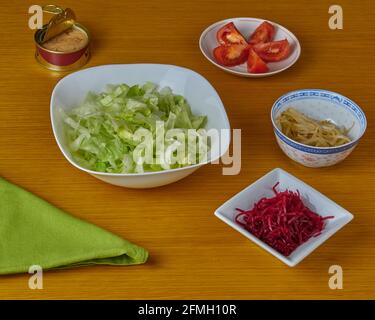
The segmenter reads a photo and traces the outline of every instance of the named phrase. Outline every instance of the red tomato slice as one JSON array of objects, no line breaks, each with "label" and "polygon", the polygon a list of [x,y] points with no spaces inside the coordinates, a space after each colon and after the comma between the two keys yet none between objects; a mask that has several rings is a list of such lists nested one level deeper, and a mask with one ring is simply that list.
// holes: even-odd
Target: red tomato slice
[{"label": "red tomato slice", "polygon": [[220,45],[242,44],[247,44],[246,40],[245,39],[238,30],[235,26],[233,22],[230,22],[217,31],[217,39]]},{"label": "red tomato slice", "polygon": [[274,26],[270,23],[266,21],[265,21],[261,24],[260,24],[250,37],[249,40],[249,44],[265,43],[268,42],[272,41],[275,34],[275,30]]},{"label": "red tomato slice", "polygon": [[264,73],[269,71],[267,64],[261,59],[253,49],[250,49],[248,58],[247,65],[248,72],[253,73]]},{"label": "red tomato slice", "polygon": [[269,62],[273,62],[282,60],[288,57],[290,53],[290,45],[287,39],[284,40],[276,41],[265,43],[260,43],[253,46],[254,51],[265,61]]},{"label": "red tomato slice", "polygon": [[249,49],[247,45],[237,44],[232,44],[234,45],[227,46],[223,45],[216,48],[215,48],[213,53],[215,58],[219,64],[226,66],[232,66],[241,65],[239,64],[245,63],[248,57]]}]

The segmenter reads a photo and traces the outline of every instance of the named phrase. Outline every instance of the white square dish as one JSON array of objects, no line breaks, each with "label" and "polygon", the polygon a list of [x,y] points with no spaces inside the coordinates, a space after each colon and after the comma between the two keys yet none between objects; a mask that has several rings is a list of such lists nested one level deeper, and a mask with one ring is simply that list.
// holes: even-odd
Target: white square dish
[{"label": "white square dish", "polygon": [[[201,75],[192,70],[172,65],[152,64],[115,64],[92,67],[75,72],[66,76],[57,83],[51,95],[50,109],[52,129],[57,143],[65,158],[75,167],[94,176],[99,179],[111,184],[132,188],[150,188],[165,185],[182,179],[207,163],[216,161],[227,152],[230,141],[230,124],[223,104],[218,94],[211,84]],[[224,129],[220,138],[212,139],[211,147],[208,161],[198,163],[190,166],[160,171],[139,173],[113,173],[93,171],[79,165],[73,158],[68,147],[63,128],[63,121],[59,109],[67,111],[81,103],[89,91],[102,92],[108,84],[116,84],[125,83],[129,85],[142,84],[152,82],[161,87],[170,87],[174,93],[184,96],[195,114],[203,114],[208,116],[206,130],[213,129],[219,130]]]},{"label": "white square dish", "polygon": [[[353,215],[349,212],[307,184],[281,169],[276,168],[265,175],[234,196],[226,202],[215,211],[215,215],[220,219],[236,230],[291,267],[296,265],[345,225],[353,219]],[[287,257],[277,251],[264,242],[253,235],[234,220],[237,213],[236,208],[240,208],[245,210],[250,209],[263,197],[270,197],[274,196],[272,188],[279,181],[278,190],[283,191],[287,189],[294,191],[298,190],[305,205],[318,214],[324,216],[334,216],[334,218],[325,220],[325,226],[322,232],[319,236],[311,238],[308,241],[301,245]]]}]

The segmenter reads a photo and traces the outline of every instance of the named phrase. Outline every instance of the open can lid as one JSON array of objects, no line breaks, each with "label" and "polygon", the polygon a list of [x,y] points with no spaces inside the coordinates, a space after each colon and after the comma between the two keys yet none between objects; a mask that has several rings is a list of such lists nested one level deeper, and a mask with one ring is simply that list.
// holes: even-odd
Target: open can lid
[{"label": "open can lid", "polygon": [[45,12],[50,13],[54,15],[49,22],[44,33],[42,39],[40,39],[40,43],[43,43],[51,39],[67,30],[72,27],[76,23],[76,18],[75,14],[72,9],[68,8],[64,9],[55,5],[46,5],[42,7],[44,13]]}]

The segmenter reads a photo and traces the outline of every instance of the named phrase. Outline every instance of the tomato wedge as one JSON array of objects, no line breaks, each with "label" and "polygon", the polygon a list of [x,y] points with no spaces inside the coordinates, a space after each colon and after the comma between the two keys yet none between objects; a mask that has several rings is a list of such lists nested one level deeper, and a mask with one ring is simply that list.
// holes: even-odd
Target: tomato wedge
[{"label": "tomato wedge", "polygon": [[264,73],[269,71],[267,64],[261,59],[253,49],[250,49],[247,64],[247,68],[248,72],[253,73]]},{"label": "tomato wedge", "polygon": [[249,49],[247,45],[238,44],[234,44],[229,46],[225,45],[222,45],[216,48],[215,48],[213,53],[215,58],[219,64],[226,66],[235,66],[240,64],[245,63],[248,57]]},{"label": "tomato wedge", "polygon": [[283,39],[285,40],[276,41],[265,43],[260,43],[253,46],[254,51],[265,61],[269,62],[273,62],[282,60],[286,58],[287,58],[290,53],[290,45],[287,39]]},{"label": "tomato wedge", "polygon": [[235,26],[233,22],[230,22],[217,31],[217,39],[219,43],[219,44],[223,45],[240,44],[246,45],[247,43],[245,39],[238,30]]},{"label": "tomato wedge", "polygon": [[270,23],[266,21],[265,21],[261,24],[260,24],[252,34],[249,39],[249,44],[265,43],[268,42],[272,41],[275,34],[275,30],[274,26]]}]

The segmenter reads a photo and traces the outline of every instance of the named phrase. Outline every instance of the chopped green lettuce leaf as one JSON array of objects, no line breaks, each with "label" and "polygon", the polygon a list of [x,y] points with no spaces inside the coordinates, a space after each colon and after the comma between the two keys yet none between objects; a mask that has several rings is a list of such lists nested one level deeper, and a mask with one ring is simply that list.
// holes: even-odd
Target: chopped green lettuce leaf
[{"label": "chopped green lettuce leaf", "polygon": [[[187,166],[198,162],[205,158],[209,149],[209,143],[205,137],[204,129],[208,117],[193,114],[188,103],[182,95],[175,95],[169,87],[159,89],[154,83],[148,82],[142,85],[129,86],[125,84],[115,85],[107,85],[106,91],[99,93],[89,92],[82,103],[66,113],[61,110],[68,147],[75,161],[80,165],[94,171],[117,173],[138,173],[163,170]],[[196,133],[197,139],[194,143],[194,155],[177,153],[182,143],[174,138],[164,136],[164,147],[161,154],[158,148],[161,142],[156,140],[157,125],[159,121],[163,121],[164,132],[177,129],[187,133],[188,129],[200,130]],[[153,142],[151,151],[152,155],[152,163],[145,161],[146,151],[138,151],[144,141],[138,135],[140,129],[146,129],[150,132]],[[186,137],[185,144],[190,147],[192,143]],[[174,161],[165,163],[173,157]],[[205,154],[199,154],[202,149]]]}]

